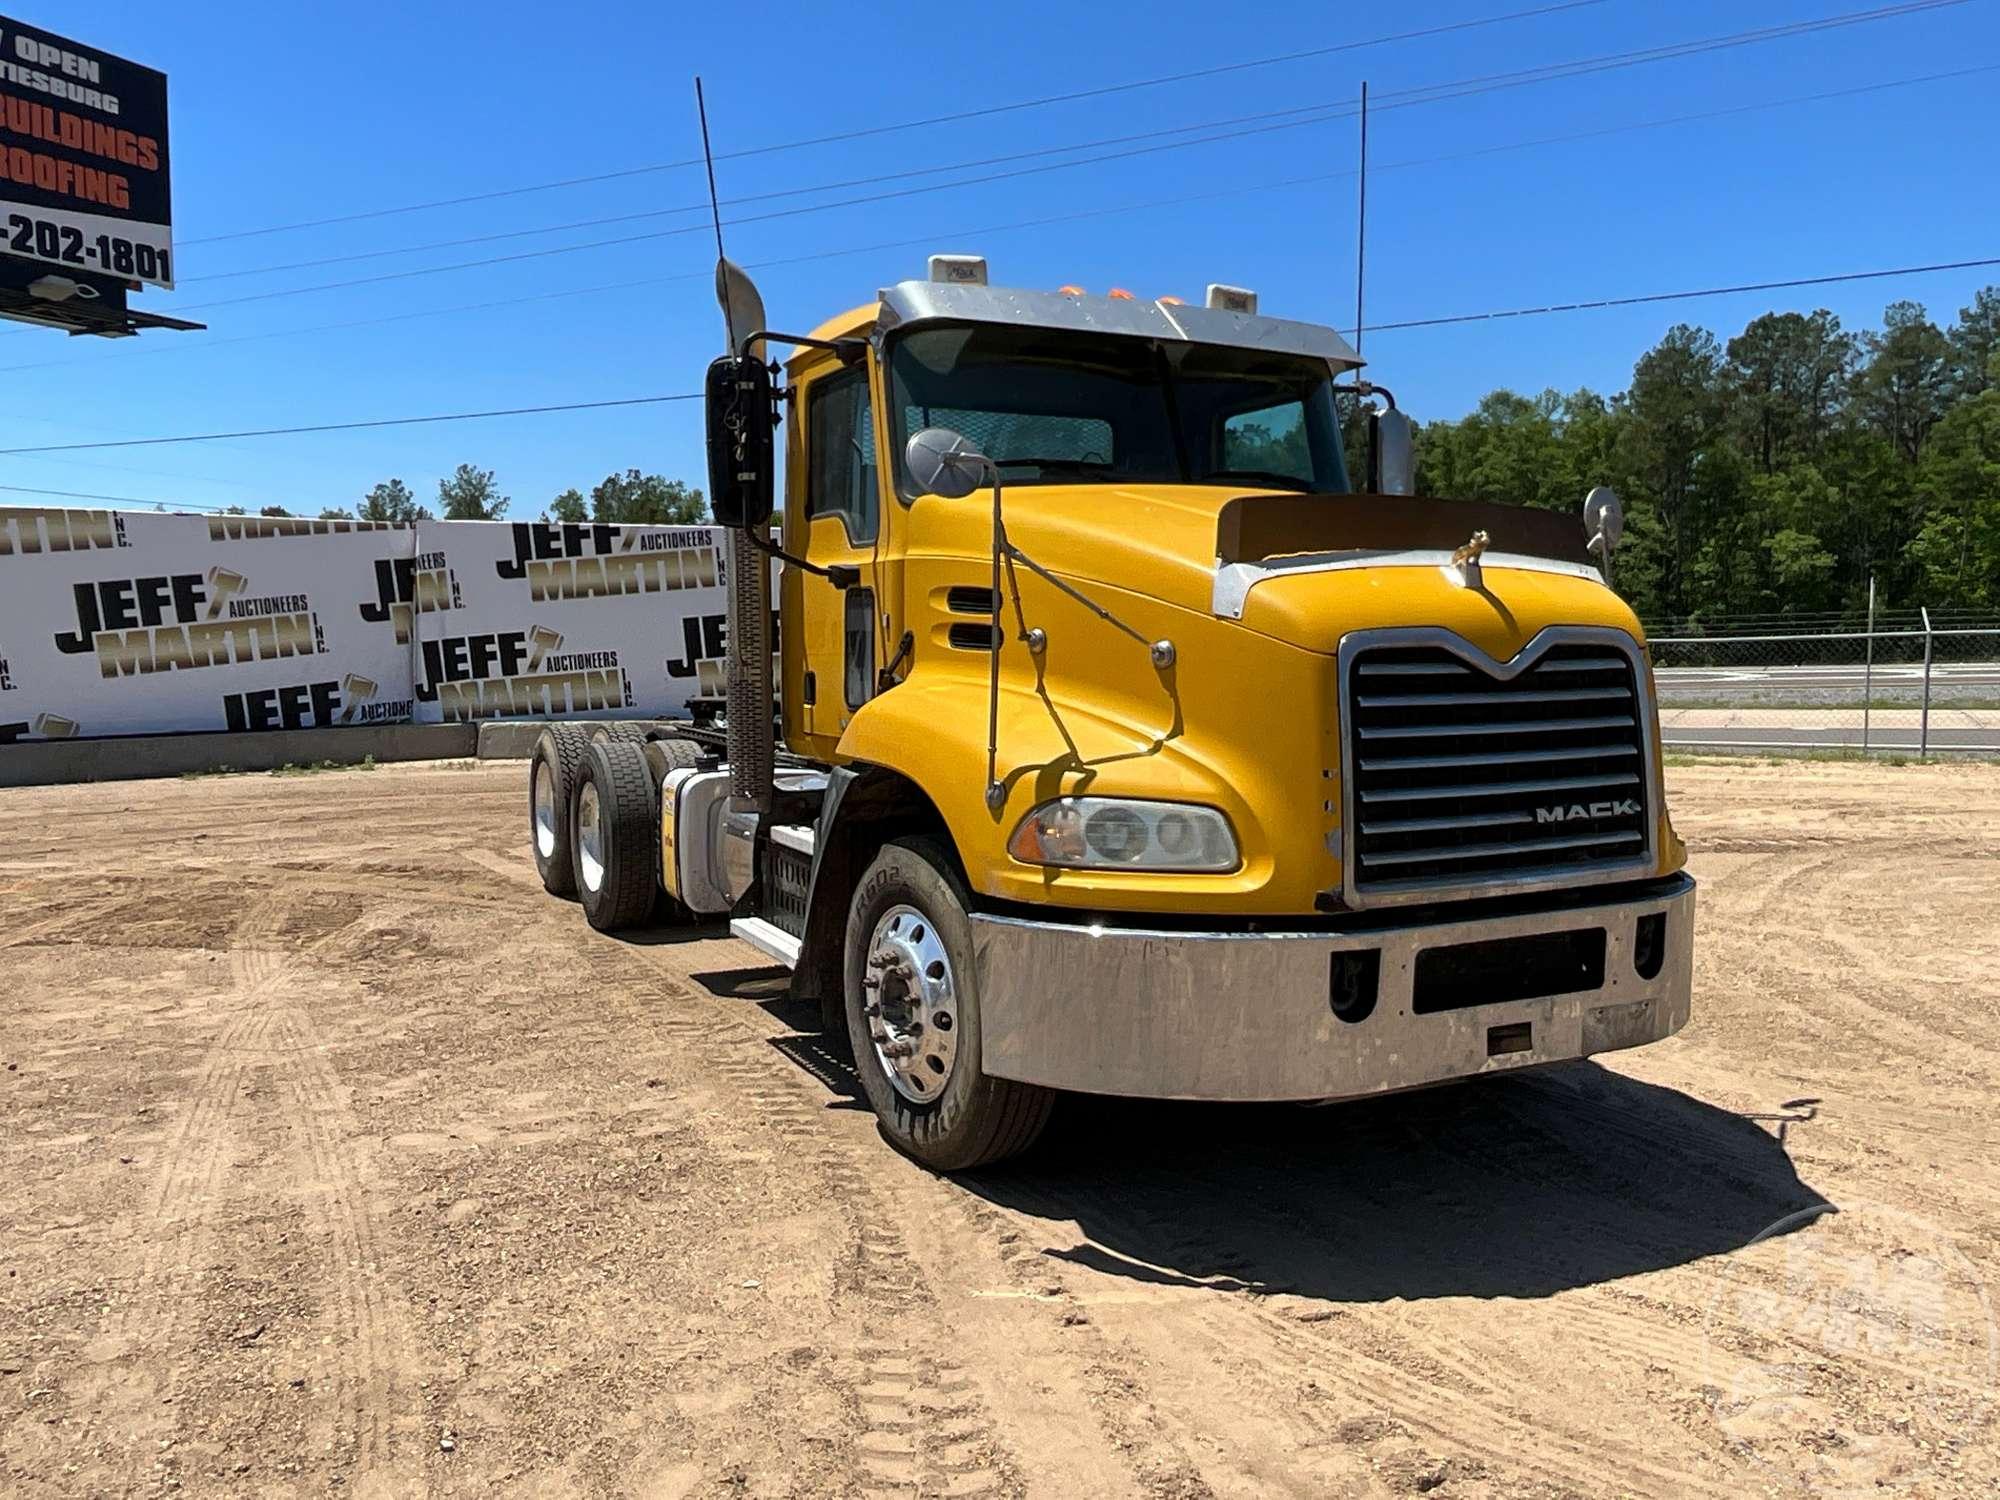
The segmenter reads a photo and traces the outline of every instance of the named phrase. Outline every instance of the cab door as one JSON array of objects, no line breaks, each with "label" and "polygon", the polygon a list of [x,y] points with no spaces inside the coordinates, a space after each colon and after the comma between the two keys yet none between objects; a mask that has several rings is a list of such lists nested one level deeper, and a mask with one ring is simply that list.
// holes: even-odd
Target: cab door
[{"label": "cab door", "polygon": [[880,666],[884,591],[879,566],[883,521],[869,360],[831,369],[802,383],[799,401],[801,436],[790,456],[801,465],[803,485],[788,486],[801,500],[805,558],[817,567],[848,566],[858,570],[858,583],[843,591],[821,576],[787,569],[786,601],[795,604],[785,623],[797,622],[798,664],[786,650],[786,684],[802,733],[794,747],[815,758],[834,760],[840,737],[854,711],[873,695]]}]

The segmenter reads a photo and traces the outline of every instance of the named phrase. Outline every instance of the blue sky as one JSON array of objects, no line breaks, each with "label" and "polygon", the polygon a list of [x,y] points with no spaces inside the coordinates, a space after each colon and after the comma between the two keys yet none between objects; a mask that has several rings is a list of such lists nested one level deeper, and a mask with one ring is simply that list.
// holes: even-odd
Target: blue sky
[{"label": "blue sky", "polygon": [[[8,14],[163,69],[170,75],[179,289],[136,304],[208,322],[211,331],[108,343],[0,324],[0,446],[102,440],[691,391],[720,343],[705,216],[688,213],[308,268],[264,268],[700,204],[706,190],[693,167],[293,232],[214,240],[241,231],[681,160],[699,153],[690,79],[703,74],[719,153],[1525,10],[1537,0],[1443,0],[1411,6],[1015,3],[945,13],[935,5],[326,4],[6,0]],[[1401,108],[1372,115],[1367,307],[1372,322],[2000,254],[1993,146],[2000,132],[2000,71],[1510,150],[1495,148],[2000,63],[2000,23],[1990,0],[1774,42]],[[1258,287],[1267,313],[1351,324],[1356,194],[1351,176],[1279,189],[1260,185],[1352,170],[1355,123],[1339,119],[968,186],[940,173],[922,193],[728,228],[729,252],[742,263],[825,257],[757,271],[775,325],[802,329],[921,269],[928,249],[984,252],[996,283],[1198,295],[1211,279]],[[726,199],[1351,99],[1364,77],[1375,95],[1842,14],[1871,0],[1743,4],[1604,0],[1555,14],[1085,100],[719,163]],[[202,505],[351,506],[376,480],[399,475],[424,496],[461,460],[495,469],[518,517],[628,465],[702,480],[698,403],[425,427],[0,460],[0,482]],[[1909,296],[1946,320],[2000,269],[1369,336],[1371,370],[1419,418],[1460,415],[1493,387],[1621,389],[1637,356],[1680,319],[1730,334],[1766,308],[1831,306],[1850,327],[1873,326],[1887,300]],[[683,227],[691,232],[527,260],[209,308],[226,299]],[[908,181],[745,205],[739,216],[912,186]],[[1227,195],[1010,230],[1025,221],[1205,194]]]}]

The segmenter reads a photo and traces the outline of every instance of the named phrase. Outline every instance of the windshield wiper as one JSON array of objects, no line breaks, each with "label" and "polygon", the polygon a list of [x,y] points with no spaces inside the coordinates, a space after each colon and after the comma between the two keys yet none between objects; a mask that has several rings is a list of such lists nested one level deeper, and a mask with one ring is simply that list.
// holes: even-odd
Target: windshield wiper
[{"label": "windshield wiper", "polygon": [[1312,483],[1295,475],[1252,469],[1218,469],[1209,471],[1202,479],[1203,483],[1219,479],[1261,481],[1274,484],[1278,487],[1305,493],[1313,493]]}]

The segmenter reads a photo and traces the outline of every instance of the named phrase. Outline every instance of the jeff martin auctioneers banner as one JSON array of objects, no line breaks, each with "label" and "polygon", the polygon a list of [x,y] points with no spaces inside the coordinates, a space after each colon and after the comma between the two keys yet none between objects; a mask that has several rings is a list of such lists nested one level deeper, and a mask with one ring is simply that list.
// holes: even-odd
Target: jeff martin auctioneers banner
[{"label": "jeff martin auctioneers banner", "polygon": [[0,507],[0,743],[95,736],[514,718],[684,715],[692,698],[721,696],[725,553],[719,528],[422,521],[410,526],[328,520]]}]

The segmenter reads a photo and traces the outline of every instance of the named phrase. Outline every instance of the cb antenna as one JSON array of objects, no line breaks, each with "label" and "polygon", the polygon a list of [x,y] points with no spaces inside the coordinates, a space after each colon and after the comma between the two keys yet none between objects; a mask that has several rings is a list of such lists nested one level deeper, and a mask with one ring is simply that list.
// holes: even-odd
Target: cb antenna
[{"label": "cb antenna", "polygon": [[[714,167],[702,80],[697,74],[694,81],[712,217],[718,256],[718,276],[726,257],[724,247]],[[729,297],[722,298],[729,351],[733,356],[737,351],[736,333]]]},{"label": "cb antenna", "polygon": [[1362,351],[1364,320],[1364,296],[1368,152],[1368,82],[1363,80],[1360,87],[1359,124],[1359,152],[1356,284],[1355,351],[1358,356]]}]

